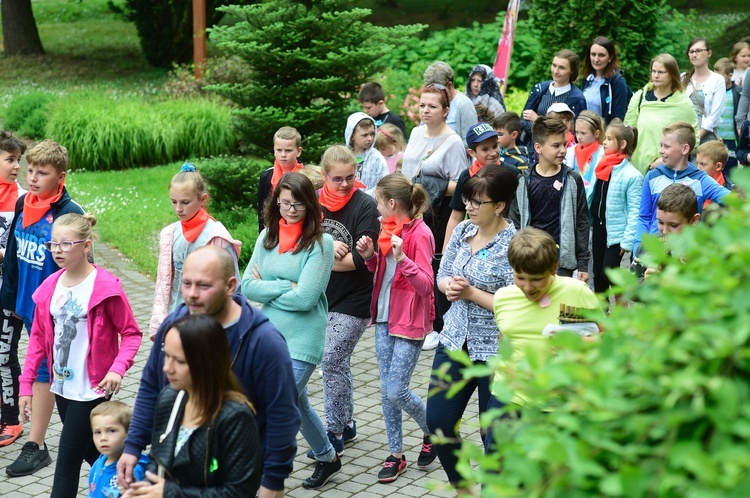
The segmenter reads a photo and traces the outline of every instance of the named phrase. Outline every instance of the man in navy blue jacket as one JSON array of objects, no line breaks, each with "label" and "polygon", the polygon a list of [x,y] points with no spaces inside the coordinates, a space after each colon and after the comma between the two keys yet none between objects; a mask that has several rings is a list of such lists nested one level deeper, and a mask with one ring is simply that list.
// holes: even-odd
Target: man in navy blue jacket
[{"label": "man in navy blue jacket", "polygon": [[259,497],[284,496],[284,481],[291,473],[296,452],[296,436],[300,426],[300,416],[297,406],[297,391],[290,357],[284,338],[267,318],[241,295],[235,295],[238,283],[234,273],[234,263],[227,250],[214,246],[204,246],[191,253],[184,262],[182,282],[182,294],[186,302],[167,317],[157,332],[151,352],[143,371],[124,452],[117,465],[120,485],[126,487],[133,482],[132,471],[141,453],[151,441],[155,402],[160,391],[168,383],[163,372],[163,341],[172,323],[186,314],[210,314],[224,325],[230,345],[233,371],[239,379],[257,412],[256,419],[260,435],[264,465]]}]

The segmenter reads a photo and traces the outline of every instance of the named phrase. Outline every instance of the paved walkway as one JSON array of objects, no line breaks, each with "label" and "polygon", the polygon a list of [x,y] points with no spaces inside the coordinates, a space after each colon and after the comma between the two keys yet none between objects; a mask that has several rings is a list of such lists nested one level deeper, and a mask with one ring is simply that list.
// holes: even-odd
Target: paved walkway
[{"label": "paved walkway", "polygon": [[[293,473],[287,481],[287,496],[295,498],[330,497],[355,497],[360,498],[393,497],[455,496],[451,491],[433,489],[445,481],[445,475],[436,460],[427,471],[418,470],[415,463],[421,444],[421,432],[415,423],[407,416],[404,423],[405,453],[410,463],[409,469],[391,484],[378,484],[377,475],[388,452],[380,401],[380,390],[373,329],[368,329],[356,348],[352,361],[355,386],[355,417],[358,423],[358,440],[345,449],[342,472],[320,490],[305,490],[300,483],[313,472],[314,464],[304,455],[309,448],[303,438],[298,437],[299,447]],[[141,329],[146,332],[152,304],[153,282],[131,268],[121,255],[103,244],[96,244],[95,255],[98,264],[110,270],[121,279]],[[47,436],[47,444],[53,459],[53,464],[32,475],[18,478],[10,478],[0,470],[0,496],[4,498],[48,497],[53,478],[59,436],[62,425],[55,412]],[[135,364],[124,379],[122,390],[116,398],[132,406],[135,401],[140,374],[152,345],[146,333]],[[426,396],[428,378],[434,352],[423,352],[412,380],[412,388],[422,396]],[[308,387],[310,400],[319,414],[323,414],[322,397],[322,382],[315,372]],[[0,469],[10,465],[18,455],[26,437],[22,436],[17,443],[0,449]],[[86,489],[89,466],[84,463],[82,467],[79,496],[87,496]],[[470,405],[466,415],[473,427],[477,419],[475,402]],[[23,361],[28,339],[24,336],[19,347]],[[477,430],[467,436],[478,440]]]}]

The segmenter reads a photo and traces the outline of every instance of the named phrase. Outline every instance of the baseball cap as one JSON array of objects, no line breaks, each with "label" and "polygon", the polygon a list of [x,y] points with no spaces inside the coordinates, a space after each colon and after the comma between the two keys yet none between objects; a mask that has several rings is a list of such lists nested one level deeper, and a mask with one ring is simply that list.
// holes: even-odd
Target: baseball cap
[{"label": "baseball cap", "polygon": [[565,112],[573,115],[574,113],[566,103],[560,102],[553,103],[548,109],[547,112],[548,115],[551,112],[561,113]]},{"label": "baseball cap", "polygon": [[481,142],[489,138],[498,136],[499,134],[494,130],[490,124],[483,122],[479,122],[470,128],[466,135],[466,143],[470,146],[473,144]]}]

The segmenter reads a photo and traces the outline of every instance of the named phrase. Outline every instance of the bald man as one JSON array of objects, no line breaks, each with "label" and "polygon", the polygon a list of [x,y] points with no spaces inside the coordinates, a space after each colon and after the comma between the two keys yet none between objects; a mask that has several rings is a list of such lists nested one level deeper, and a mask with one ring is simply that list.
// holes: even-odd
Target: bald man
[{"label": "bald man", "polygon": [[235,275],[233,259],[225,249],[214,246],[204,246],[191,253],[183,263],[182,292],[185,302],[165,319],[157,332],[148,361],[144,368],[123,455],[117,463],[118,479],[122,487],[128,487],[133,481],[132,472],[141,453],[151,441],[155,402],[160,391],[168,382],[162,370],[164,337],[174,322],[186,314],[206,314],[214,316],[224,326],[230,345],[232,367],[257,411],[256,419],[260,435],[264,465],[259,497],[284,497],[284,481],[291,473],[296,450],[296,435],[300,426],[300,416],[297,406],[297,392],[290,356],[284,338],[265,316],[242,296],[236,293],[238,282]]}]

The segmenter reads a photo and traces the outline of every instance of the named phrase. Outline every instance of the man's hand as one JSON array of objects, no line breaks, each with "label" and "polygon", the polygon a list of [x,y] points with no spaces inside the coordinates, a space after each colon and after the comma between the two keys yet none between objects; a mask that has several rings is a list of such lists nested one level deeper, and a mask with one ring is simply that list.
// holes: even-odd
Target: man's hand
[{"label": "man's hand", "polygon": [[133,471],[139,460],[138,456],[123,453],[120,457],[117,464],[117,477],[119,486],[123,489],[128,489],[134,481],[133,475]]}]

